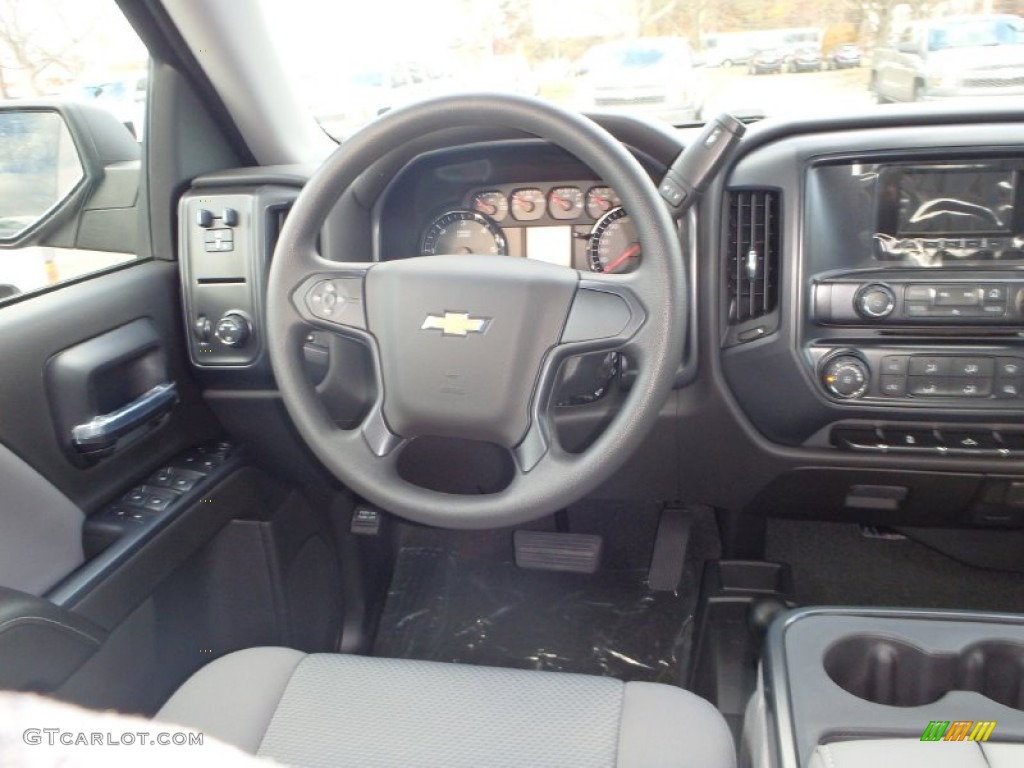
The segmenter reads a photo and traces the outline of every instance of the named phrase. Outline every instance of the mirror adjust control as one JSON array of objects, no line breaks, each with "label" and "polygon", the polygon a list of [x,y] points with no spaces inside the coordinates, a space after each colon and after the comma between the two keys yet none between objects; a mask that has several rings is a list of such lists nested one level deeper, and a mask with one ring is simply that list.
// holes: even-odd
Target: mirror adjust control
[{"label": "mirror adjust control", "polygon": [[248,340],[251,334],[251,328],[247,319],[238,313],[227,313],[218,322],[214,334],[221,343],[231,347],[242,347]]}]

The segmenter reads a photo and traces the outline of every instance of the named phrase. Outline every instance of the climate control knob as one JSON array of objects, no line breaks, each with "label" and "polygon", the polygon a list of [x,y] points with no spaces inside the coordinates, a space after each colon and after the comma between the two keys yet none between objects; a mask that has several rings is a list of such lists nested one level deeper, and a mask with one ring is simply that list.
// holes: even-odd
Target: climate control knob
[{"label": "climate control knob", "polygon": [[867,391],[870,377],[870,372],[866,364],[859,358],[847,355],[834,358],[827,363],[822,371],[822,382],[828,393],[837,398],[844,399],[852,399],[860,397]]},{"label": "climate control knob", "polygon": [[231,347],[242,347],[251,336],[251,327],[249,321],[241,315],[236,313],[227,313],[217,322],[214,334],[221,343]]},{"label": "climate control knob", "polygon": [[863,286],[857,292],[854,299],[855,310],[863,318],[873,320],[886,318],[892,313],[896,305],[896,296],[893,290],[887,285],[875,283]]}]

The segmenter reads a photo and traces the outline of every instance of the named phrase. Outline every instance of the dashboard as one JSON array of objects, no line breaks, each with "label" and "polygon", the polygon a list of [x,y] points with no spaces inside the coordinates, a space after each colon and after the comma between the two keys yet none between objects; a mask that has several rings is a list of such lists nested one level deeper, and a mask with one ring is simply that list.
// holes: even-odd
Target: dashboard
[{"label": "dashboard", "polygon": [[[680,231],[691,279],[690,294],[679,302],[691,319],[678,385],[651,436],[630,463],[599,492],[615,498],[677,499],[757,516],[772,514],[890,524],[1024,526],[1024,152],[1015,115],[990,118],[964,114],[921,116],[911,122],[882,113],[855,119],[756,124]],[[444,146],[420,148],[381,171],[356,201],[343,199],[323,232],[322,250],[330,258],[340,231],[365,241],[367,258],[383,261],[442,253],[493,254],[541,260],[582,271],[627,272],[642,263],[636,236],[614,190],[571,155],[537,140],[483,134]],[[260,329],[261,285],[280,224],[301,184],[295,169],[284,175],[242,170],[201,177],[181,201],[185,302],[193,361],[210,390],[234,391],[272,387]],[[581,447],[600,432],[630,387],[630,361],[601,359],[577,371],[557,416]],[[657,183],[693,133],[670,133],[631,117],[607,123]],[[308,362],[323,375],[343,358],[350,372],[367,366],[318,332],[310,337]],[[217,337],[217,317],[234,312],[251,324],[245,343],[232,347]],[[211,229],[233,229],[234,257],[207,249]],[[216,213],[226,207],[242,212],[237,226],[224,228]],[[213,336],[196,337],[200,316],[213,320]],[[199,227],[203,209],[214,213],[212,228]]]}]

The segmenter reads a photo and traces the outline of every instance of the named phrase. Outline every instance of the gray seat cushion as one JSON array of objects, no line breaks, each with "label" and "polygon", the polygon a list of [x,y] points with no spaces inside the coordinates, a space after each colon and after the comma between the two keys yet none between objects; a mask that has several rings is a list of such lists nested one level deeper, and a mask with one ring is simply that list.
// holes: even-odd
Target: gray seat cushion
[{"label": "gray seat cushion", "polygon": [[327,654],[305,654],[284,648],[257,648],[230,654],[201,669],[176,692],[157,715],[158,719],[191,727],[256,754],[297,766],[390,766],[405,768],[413,766],[528,766],[532,768],[647,767],[730,768],[736,764],[734,746],[724,719],[710,703],[676,687],[578,675]]}]

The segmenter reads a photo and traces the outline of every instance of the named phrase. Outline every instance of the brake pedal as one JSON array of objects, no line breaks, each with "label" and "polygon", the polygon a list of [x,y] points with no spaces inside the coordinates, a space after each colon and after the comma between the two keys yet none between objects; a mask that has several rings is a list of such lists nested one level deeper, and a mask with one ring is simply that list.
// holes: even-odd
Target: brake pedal
[{"label": "brake pedal", "polygon": [[527,569],[572,572],[590,574],[595,573],[598,568],[603,547],[603,539],[600,535],[571,533],[552,533],[522,530],[516,530],[513,535],[516,566]]}]

